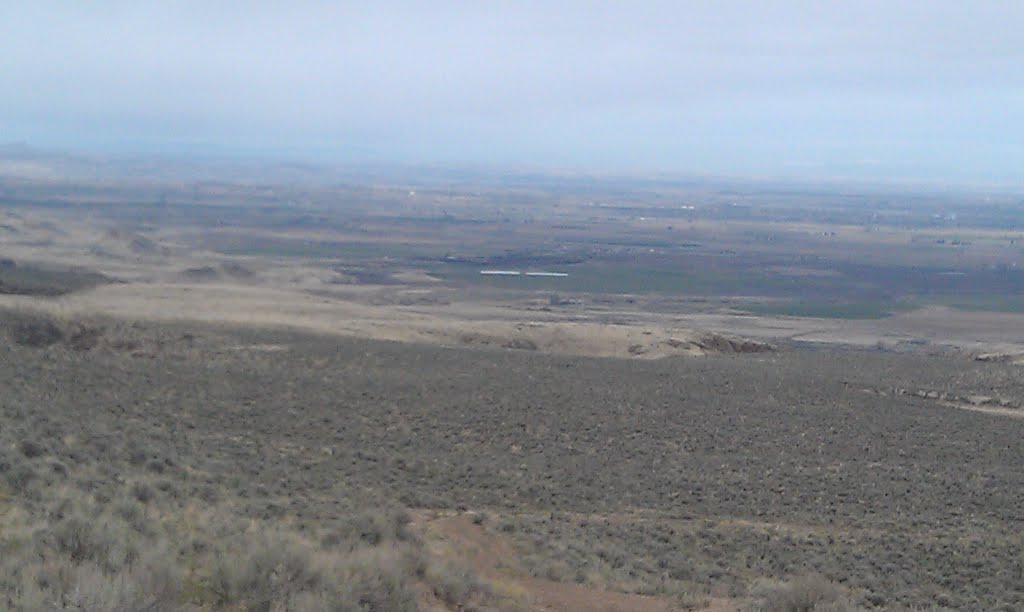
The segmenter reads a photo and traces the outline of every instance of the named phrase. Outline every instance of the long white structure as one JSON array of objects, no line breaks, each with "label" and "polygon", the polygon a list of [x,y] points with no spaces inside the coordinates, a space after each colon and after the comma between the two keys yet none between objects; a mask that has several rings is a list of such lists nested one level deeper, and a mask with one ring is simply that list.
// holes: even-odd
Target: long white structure
[{"label": "long white structure", "polygon": [[[524,275],[523,272],[516,270],[481,270],[479,274],[484,275],[509,276],[519,276]],[[525,276],[538,277],[567,277],[569,273],[555,272],[540,271],[538,272],[526,272],[525,271]]]}]

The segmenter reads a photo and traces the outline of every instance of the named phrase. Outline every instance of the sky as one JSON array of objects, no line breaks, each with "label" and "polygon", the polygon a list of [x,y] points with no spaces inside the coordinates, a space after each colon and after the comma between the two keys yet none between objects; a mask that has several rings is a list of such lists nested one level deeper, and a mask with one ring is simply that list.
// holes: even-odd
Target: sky
[{"label": "sky", "polygon": [[0,142],[24,142],[35,146],[125,152],[225,152],[328,160],[568,169],[629,173],[941,181],[1024,185],[1024,7],[1022,0],[688,1],[578,1],[264,2],[52,2],[0,2]]}]

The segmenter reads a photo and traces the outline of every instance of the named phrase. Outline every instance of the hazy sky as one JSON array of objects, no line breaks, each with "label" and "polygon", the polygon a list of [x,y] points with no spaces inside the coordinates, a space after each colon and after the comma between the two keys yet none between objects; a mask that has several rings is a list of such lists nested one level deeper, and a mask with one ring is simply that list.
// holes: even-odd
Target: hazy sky
[{"label": "hazy sky", "polygon": [[51,146],[113,150],[234,151],[355,160],[492,164],[606,170],[814,177],[843,176],[1024,183],[1024,1],[817,1],[445,2],[47,2],[0,2],[0,140]]}]

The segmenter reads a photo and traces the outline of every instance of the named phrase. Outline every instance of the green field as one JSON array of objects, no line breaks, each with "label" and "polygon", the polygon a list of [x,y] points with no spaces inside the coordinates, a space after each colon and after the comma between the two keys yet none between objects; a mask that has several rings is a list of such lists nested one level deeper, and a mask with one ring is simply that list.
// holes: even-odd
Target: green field
[{"label": "green field", "polygon": [[459,283],[468,283],[499,288],[607,294],[655,294],[701,295],[742,291],[746,287],[764,283],[764,276],[756,272],[736,270],[726,276],[712,271],[664,267],[643,267],[627,262],[605,262],[593,261],[570,266],[536,267],[510,267],[524,271],[552,271],[569,273],[569,277],[484,276],[479,273],[483,266],[462,264],[443,264],[430,269],[431,274],[446,280]]},{"label": "green field", "polygon": [[1014,295],[935,295],[931,296],[914,296],[896,300],[855,302],[790,302],[745,304],[740,307],[751,314],[844,319],[879,319],[895,314],[929,306],[945,306],[966,311],[1017,313],[1024,313],[1024,296]]},{"label": "green field", "polygon": [[830,318],[841,319],[877,319],[886,317],[896,313],[913,309],[915,305],[911,302],[902,301],[894,302],[883,302],[858,302],[844,303],[810,302],[770,303],[743,305],[742,309],[752,314],[763,315],[775,315],[799,317]]},{"label": "green field", "polygon": [[1024,313],[1024,295],[964,295],[962,296],[933,296],[926,299],[926,303],[952,307],[960,310],[1017,313]]},{"label": "green field", "polygon": [[360,242],[340,240],[309,240],[274,237],[227,237],[217,236],[204,240],[204,246],[216,252],[228,255],[247,256],[291,257],[361,261],[386,258],[435,256],[439,257],[444,254],[437,248],[427,245],[415,245],[399,243],[373,242]]}]

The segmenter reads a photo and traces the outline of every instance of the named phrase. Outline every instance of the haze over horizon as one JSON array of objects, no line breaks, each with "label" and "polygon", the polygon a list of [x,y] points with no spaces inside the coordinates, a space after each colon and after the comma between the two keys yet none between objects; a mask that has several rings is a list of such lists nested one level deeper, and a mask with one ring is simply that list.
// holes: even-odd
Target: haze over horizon
[{"label": "haze over horizon", "polygon": [[37,3],[0,9],[0,142],[23,141],[33,145],[109,151],[257,153],[334,161],[511,165],[635,172],[710,173],[819,179],[837,177],[1021,184],[1024,180],[1024,45],[1019,33],[1024,2],[776,2],[507,3],[471,6],[460,3],[274,3]]}]

